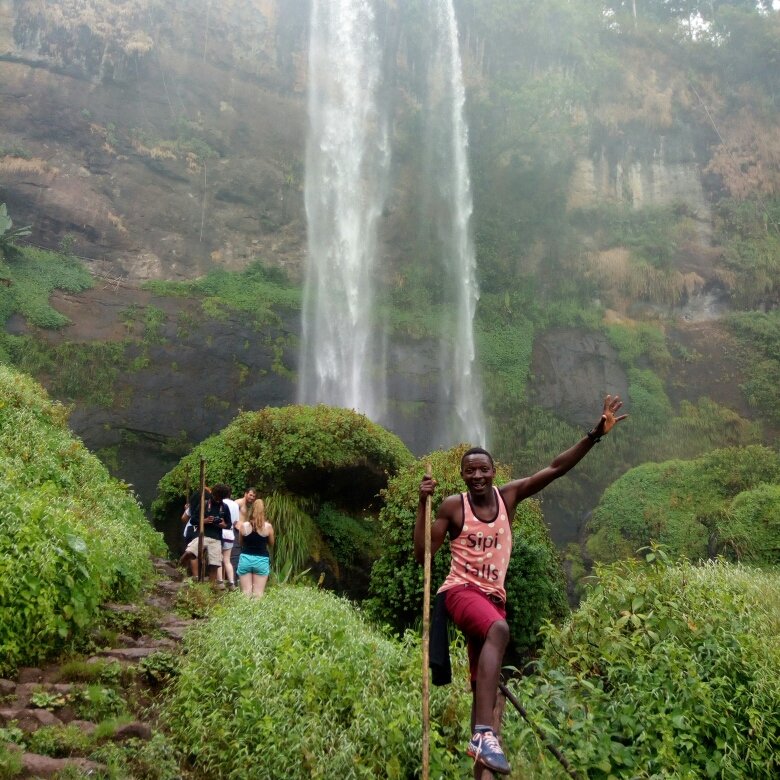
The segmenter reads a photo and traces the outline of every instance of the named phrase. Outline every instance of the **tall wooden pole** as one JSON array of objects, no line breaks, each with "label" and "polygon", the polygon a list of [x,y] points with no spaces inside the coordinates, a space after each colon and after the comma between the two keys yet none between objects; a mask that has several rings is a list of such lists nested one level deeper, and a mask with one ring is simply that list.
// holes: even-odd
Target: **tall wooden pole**
[{"label": "tall wooden pole", "polygon": [[[430,716],[429,709],[430,687],[429,671],[430,641],[431,560],[431,496],[426,496],[425,511],[424,582],[422,637],[422,714],[423,724],[422,747],[422,780],[429,780],[430,766]],[[426,477],[431,478],[431,466],[429,462],[426,466]]]},{"label": "tall wooden pole", "polygon": [[205,497],[205,461],[202,457],[200,460],[200,495],[199,518],[199,532],[198,555],[198,581],[203,583],[204,579],[203,567],[204,539]]}]

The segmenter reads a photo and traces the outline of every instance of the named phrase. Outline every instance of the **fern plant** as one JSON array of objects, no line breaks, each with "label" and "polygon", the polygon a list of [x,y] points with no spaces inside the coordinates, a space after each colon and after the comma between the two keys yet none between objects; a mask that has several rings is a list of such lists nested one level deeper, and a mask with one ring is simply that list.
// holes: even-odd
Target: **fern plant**
[{"label": "fern plant", "polygon": [[8,213],[6,203],[0,203],[0,255],[4,256],[8,256],[13,249],[16,241],[31,234],[31,226],[26,226],[17,228],[13,228],[13,221]]}]

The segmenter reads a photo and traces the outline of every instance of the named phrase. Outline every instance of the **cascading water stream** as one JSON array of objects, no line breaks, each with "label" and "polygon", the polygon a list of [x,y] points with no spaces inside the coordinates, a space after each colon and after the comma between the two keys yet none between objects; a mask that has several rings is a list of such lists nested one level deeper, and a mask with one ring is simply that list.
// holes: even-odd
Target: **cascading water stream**
[{"label": "cascading water stream", "polygon": [[356,409],[377,420],[383,415],[385,399],[384,367],[374,314],[374,282],[377,246],[377,221],[383,211],[390,156],[387,125],[379,94],[381,85],[381,53],[372,4],[366,0],[312,0],[309,59],[309,133],[306,158],[305,203],[308,225],[308,263],[304,297],[303,336],[300,370],[299,398],[302,403],[322,403]]},{"label": "cascading water stream", "polygon": [[440,125],[434,134],[440,144],[434,173],[439,189],[448,199],[449,217],[441,228],[446,272],[450,275],[454,314],[451,324],[452,332],[443,334],[441,355],[443,386],[454,408],[456,430],[450,431],[449,440],[468,441],[475,444],[485,444],[486,432],[479,378],[477,372],[473,325],[479,293],[476,278],[476,259],[471,230],[473,204],[468,157],[468,130],[464,114],[465,95],[456,18],[452,0],[434,0],[431,10],[434,16],[435,40],[430,74],[432,102],[429,112],[430,121]]},{"label": "cascading water stream", "polygon": [[[309,132],[306,157],[305,204],[308,223],[308,259],[303,312],[303,339],[300,364],[299,399],[302,403],[323,403],[356,409],[381,422],[386,406],[385,359],[388,335],[381,333],[376,319],[377,225],[385,204],[390,158],[387,120],[382,93],[382,54],[371,0],[312,0],[309,59]],[[430,7],[432,25],[428,104],[425,108],[434,160],[429,183],[437,205],[432,222],[437,227],[443,268],[435,276],[442,289],[439,304],[443,311],[440,373],[441,403],[452,412],[437,435],[444,445],[463,440],[484,444],[485,428],[476,363],[473,324],[478,296],[470,221],[473,209],[468,160],[468,133],[464,115],[465,95],[455,13],[451,0],[432,0]]]}]

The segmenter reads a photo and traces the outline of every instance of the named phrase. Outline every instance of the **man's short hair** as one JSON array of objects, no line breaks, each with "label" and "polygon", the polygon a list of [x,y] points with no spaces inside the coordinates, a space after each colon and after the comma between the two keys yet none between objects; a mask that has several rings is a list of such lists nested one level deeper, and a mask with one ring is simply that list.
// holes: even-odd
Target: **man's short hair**
[{"label": "man's short hair", "polygon": [[471,455],[476,455],[478,454],[487,456],[490,461],[491,466],[495,468],[494,460],[491,454],[486,450],[482,448],[478,447],[473,447],[466,451],[463,455],[461,459],[461,470],[463,467],[463,465],[466,458]]}]

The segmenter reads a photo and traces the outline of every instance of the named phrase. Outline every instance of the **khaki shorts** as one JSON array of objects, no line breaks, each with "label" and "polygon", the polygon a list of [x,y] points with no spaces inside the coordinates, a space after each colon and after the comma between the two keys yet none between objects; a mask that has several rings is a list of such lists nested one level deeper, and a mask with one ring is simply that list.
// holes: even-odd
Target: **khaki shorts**
[{"label": "khaki shorts", "polygon": [[[222,566],[222,545],[221,540],[215,539],[208,537],[204,537],[204,552],[206,559],[207,566]],[[198,556],[198,546],[199,540],[197,537],[189,543],[186,549],[186,552],[196,557]]]}]

